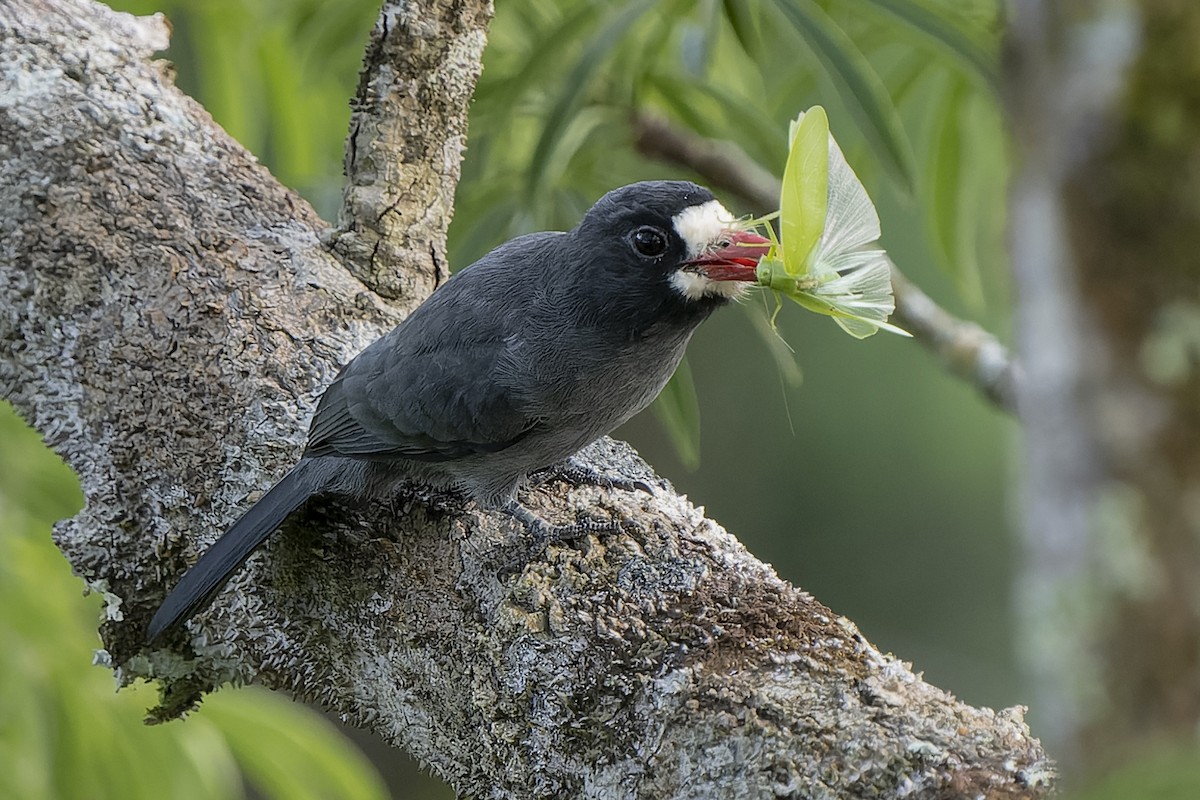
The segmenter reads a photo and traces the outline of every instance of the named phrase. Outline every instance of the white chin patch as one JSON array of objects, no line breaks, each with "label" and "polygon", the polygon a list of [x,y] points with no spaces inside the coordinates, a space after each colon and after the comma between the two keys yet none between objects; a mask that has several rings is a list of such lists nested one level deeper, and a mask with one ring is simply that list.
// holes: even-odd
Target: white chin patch
[{"label": "white chin patch", "polygon": [[[672,224],[685,244],[688,259],[697,257],[717,242],[735,219],[723,205],[714,199],[705,203],[688,207],[673,217]],[[690,300],[698,300],[704,297],[738,298],[745,292],[744,283],[737,281],[714,281],[695,271],[681,269],[673,273],[670,278],[671,285],[682,295]]]},{"label": "white chin patch", "polygon": [[730,299],[735,299],[742,296],[745,291],[745,283],[738,281],[714,281],[697,272],[681,269],[675,271],[670,277],[670,282],[673,288],[689,300],[698,300],[704,297],[722,297]]}]

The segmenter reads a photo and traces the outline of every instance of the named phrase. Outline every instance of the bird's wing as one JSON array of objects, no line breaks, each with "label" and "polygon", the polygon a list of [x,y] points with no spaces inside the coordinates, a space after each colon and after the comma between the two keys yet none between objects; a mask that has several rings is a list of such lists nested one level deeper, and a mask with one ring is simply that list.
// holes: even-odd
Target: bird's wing
[{"label": "bird's wing", "polygon": [[306,455],[340,455],[368,459],[407,459],[437,461],[501,450],[521,440],[535,428],[540,419],[524,410],[512,387],[504,352],[518,330],[536,286],[503,273],[514,266],[486,258],[443,285],[400,326],[372,345],[349,364],[322,396],[311,427]]},{"label": "bird's wing", "polygon": [[412,359],[364,369],[357,361],[331,385],[322,398],[311,427],[306,455],[340,455],[368,459],[404,458],[434,462],[501,450],[523,439],[538,423],[515,409],[511,394],[488,379],[501,348],[478,344],[468,350],[443,348]]}]

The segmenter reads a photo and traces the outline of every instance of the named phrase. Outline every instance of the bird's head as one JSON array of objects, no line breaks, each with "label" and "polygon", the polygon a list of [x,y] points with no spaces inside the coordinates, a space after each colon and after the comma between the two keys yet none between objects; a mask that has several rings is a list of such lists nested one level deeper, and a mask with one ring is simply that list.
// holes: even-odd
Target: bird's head
[{"label": "bird's head", "polygon": [[707,189],[687,181],[647,181],[624,186],[603,196],[587,213],[575,232],[601,251],[595,263],[604,264],[608,279],[632,292],[655,297],[662,302],[707,309],[740,295],[747,284],[754,282],[757,262],[767,251],[771,242],[761,236],[738,228],[735,219]]}]

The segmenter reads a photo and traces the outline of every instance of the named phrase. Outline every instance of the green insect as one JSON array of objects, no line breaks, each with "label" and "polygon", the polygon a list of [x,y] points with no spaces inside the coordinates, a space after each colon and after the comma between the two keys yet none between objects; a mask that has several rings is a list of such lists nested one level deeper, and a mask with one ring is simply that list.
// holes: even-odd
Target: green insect
[{"label": "green insect", "polygon": [[[757,266],[757,283],[789,298],[805,308],[832,317],[847,333],[862,340],[881,329],[905,336],[911,335],[886,321],[894,310],[888,259],[876,243],[881,233],[878,215],[868,195],[829,132],[828,117],[820,105],[801,113],[790,127],[790,148],[782,184],[779,218],[781,235],[777,238],[770,226],[764,226],[774,245]],[[759,226],[773,217],[747,221],[747,226]]]}]

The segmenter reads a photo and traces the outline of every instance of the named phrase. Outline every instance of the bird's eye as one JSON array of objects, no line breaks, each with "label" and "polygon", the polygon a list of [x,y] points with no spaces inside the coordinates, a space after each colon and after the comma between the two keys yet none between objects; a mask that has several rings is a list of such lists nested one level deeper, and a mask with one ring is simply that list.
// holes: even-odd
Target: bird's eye
[{"label": "bird's eye", "polygon": [[632,234],[631,241],[637,252],[646,257],[656,257],[661,255],[667,250],[668,242],[666,235],[659,229],[649,226],[644,226],[639,228]]}]

